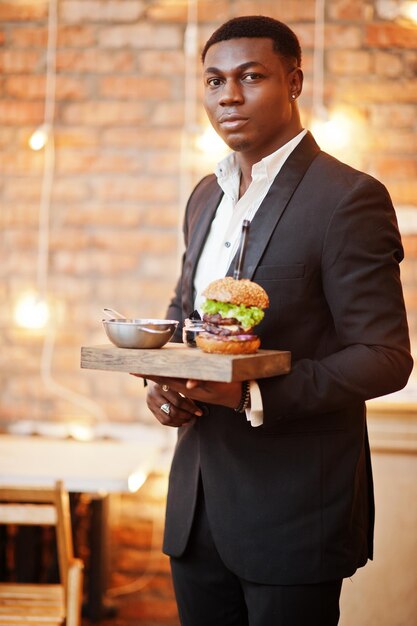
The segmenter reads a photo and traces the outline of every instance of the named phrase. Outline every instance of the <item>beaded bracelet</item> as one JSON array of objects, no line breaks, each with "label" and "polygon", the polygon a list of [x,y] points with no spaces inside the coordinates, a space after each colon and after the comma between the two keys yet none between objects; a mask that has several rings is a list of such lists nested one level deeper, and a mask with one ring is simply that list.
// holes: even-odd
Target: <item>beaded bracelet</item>
[{"label": "beaded bracelet", "polygon": [[243,413],[248,408],[250,400],[250,385],[249,381],[243,381],[242,384],[242,392],[240,400],[238,406],[233,410],[238,413]]}]

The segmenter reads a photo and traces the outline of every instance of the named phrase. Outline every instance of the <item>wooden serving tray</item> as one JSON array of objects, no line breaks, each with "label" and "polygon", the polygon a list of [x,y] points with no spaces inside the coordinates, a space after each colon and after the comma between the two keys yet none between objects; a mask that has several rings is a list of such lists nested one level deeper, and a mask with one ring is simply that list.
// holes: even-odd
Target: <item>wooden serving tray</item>
[{"label": "wooden serving tray", "polygon": [[162,376],[226,382],[238,381],[262,378],[284,374],[290,372],[291,354],[287,351],[262,350],[250,355],[237,355],[207,354],[196,348],[190,348],[183,345],[171,343],[159,349],[129,349],[116,347],[111,344],[81,348],[81,367],[88,369],[116,371],[140,374],[144,376]]}]

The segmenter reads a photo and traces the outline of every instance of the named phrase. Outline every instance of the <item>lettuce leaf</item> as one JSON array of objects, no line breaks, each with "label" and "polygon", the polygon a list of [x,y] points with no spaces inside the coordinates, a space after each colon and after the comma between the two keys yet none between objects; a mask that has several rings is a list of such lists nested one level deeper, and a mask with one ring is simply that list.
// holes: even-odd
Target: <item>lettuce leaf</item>
[{"label": "lettuce leaf", "polygon": [[203,303],[202,308],[203,312],[212,315],[219,313],[224,318],[228,318],[232,317],[237,319],[240,325],[246,330],[247,330],[260,323],[264,316],[264,311],[257,307],[247,307],[244,305],[236,305],[208,299]]}]

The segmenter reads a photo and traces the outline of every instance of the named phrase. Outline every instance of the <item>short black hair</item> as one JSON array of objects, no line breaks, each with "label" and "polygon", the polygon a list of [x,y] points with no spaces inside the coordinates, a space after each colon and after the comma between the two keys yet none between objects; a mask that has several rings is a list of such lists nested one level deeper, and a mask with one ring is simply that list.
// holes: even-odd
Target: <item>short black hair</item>
[{"label": "short black hair", "polygon": [[298,39],[294,32],[284,23],[270,17],[259,15],[253,15],[234,18],[226,22],[217,29],[207,41],[203,49],[201,57],[203,62],[209,48],[214,44],[227,40],[238,38],[268,38],[272,40],[274,51],[283,57],[294,62],[300,68],[302,55],[301,47]]}]

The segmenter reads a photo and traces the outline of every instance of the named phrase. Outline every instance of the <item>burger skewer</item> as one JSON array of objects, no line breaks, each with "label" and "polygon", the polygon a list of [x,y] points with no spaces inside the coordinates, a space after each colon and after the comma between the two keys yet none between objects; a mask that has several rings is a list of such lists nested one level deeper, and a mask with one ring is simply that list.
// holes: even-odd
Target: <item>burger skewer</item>
[{"label": "burger skewer", "polygon": [[237,260],[236,265],[234,271],[233,277],[236,281],[240,279],[246,245],[246,242],[248,231],[250,224],[250,220],[243,220],[242,225],[242,229]]}]

